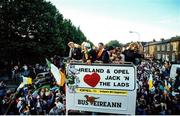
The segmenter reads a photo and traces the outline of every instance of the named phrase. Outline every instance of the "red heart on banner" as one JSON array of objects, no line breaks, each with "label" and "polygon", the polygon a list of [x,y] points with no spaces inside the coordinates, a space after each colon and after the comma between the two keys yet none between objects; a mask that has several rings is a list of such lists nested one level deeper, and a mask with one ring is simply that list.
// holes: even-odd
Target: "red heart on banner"
[{"label": "red heart on banner", "polygon": [[85,83],[92,87],[94,87],[99,83],[100,79],[99,73],[98,75],[96,72],[92,73],[91,75],[87,74],[83,77],[85,78],[83,78]]}]

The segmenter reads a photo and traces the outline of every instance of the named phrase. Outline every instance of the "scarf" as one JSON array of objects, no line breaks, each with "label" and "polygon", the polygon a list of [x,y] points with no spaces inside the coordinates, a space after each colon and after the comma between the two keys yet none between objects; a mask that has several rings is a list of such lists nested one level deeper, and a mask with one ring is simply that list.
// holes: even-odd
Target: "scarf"
[{"label": "scarf", "polygon": [[88,61],[89,57],[88,59],[89,53],[91,49],[86,50],[88,51],[84,51],[86,61],[87,59]]},{"label": "scarf", "polygon": [[105,49],[100,49],[102,50],[98,51],[97,58],[99,58],[102,54],[104,50]]}]

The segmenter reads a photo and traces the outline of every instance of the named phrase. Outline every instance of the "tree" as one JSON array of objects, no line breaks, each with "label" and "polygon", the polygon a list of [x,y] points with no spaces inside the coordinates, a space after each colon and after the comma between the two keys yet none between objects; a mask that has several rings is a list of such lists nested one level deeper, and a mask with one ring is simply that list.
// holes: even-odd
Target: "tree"
[{"label": "tree", "polygon": [[124,45],[118,42],[120,41],[114,40],[112,40],[110,41],[105,45],[107,46],[120,47],[122,47]]},{"label": "tree", "polygon": [[44,0],[1,0],[0,3],[0,50],[1,54],[0,55],[1,59],[12,60],[17,60],[23,62],[42,61],[42,59],[55,55],[60,55],[62,56],[67,54],[68,47],[67,46],[68,41],[73,41],[77,43],[84,41],[86,38],[82,32],[79,27],[77,28],[72,24],[70,20],[64,19],[62,14],[60,14],[56,7],[49,2],[47,2]]}]

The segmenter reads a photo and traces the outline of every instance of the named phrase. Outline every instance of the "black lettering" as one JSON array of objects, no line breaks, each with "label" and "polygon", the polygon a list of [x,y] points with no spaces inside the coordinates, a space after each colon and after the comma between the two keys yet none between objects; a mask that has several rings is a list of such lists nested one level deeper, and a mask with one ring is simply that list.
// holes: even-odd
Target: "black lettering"
[{"label": "black lettering", "polygon": [[117,106],[115,107],[121,108],[121,103],[117,103]]},{"label": "black lettering", "polygon": [[122,83],[121,86],[124,87],[125,85],[125,83]]},{"label": "black lettering", "polygon": [[100,86],[110,86],[110,82],[100,82]]},{"label": "black lettering", "polygon": [[111,70],[107,69],[106,73],[110,73],[110,71]]},{"label": "black lettering", "polygon": [[107,76],[108,77],[104,79],[106,80],[120,80],[120,76]]},{"label": "black lettering", "polygon": [[[123,103],[113,102],[108,102],[100,101],[96,101],[92,104],[95,106],[108,107],[115,107],[120,108],[122,104]],[[84,104],[84,105],[88,105],[89,104],[85,104],[87,102],[84,102]],[[79,100],[81,101],[86,101],[84,100]],[[79,101],[78,100],[78,102],[79,102]]]},{"label": "black lettering", "polygon": [[79,68],[80,73],[81,72],[84,72],[84,68]]},{"label": "black lettering", "polygon": [[126,80],[129,80],[129,76],[124,76],[126,82]]},{"label": "black lettering", "polygon": [[100,106],[103,106],[103,102],[101,100],[100,102]]},{"label": "black lettering", "polygon": [[86,68],[85,67],[85,72],[90,72],[90,69]]},{"label": "black lettering", "polygon": [[116,107],[116,102],[112,102],[112,107]]},{"label": "black lettering", "polygon": [[129,83],[126,83],[126,87],[129,87]]},{"label": "black lettering", "polygon": [[114,73],[117,74],[118,72],[117,68],[116,70],[115,68]]},{"label": "black lettering", "polygon": [[96,71],[94,72],[102,73],[105,71],[102,69],[96,69]]},{"label": "black lettering", "polygon": [[95,106],[99,106],[99,102],[98,101],[94,101],[93,104]]},{"label": "black lettering", "polygon": [[113,85],[117,87],[129,87],[129,83],[121,83],[117,82],[117,84],[115,81]]},{"label": "black lettering", "polygon": [[104,70],[102,69],[96,69],[84,68],[79,68],[79,72],[93,72],[104,73]]},{"label": "black lettering", "polygon": [[106,107],[112,107],[110,102],[105,102],[107,103]]},{"label": "black lettering", "polygon": [[78,100],[78,104],[81,104],[81,100]]},{"label": "black lettering", "polygon": [[129,74],[128,70],[121,70],[115,69],[114,72],[116,74]]},{"label": "black lettering", "polygon": [[78,100],[78,104],[84,105],[88,105],[88,102],[85,100]]}]

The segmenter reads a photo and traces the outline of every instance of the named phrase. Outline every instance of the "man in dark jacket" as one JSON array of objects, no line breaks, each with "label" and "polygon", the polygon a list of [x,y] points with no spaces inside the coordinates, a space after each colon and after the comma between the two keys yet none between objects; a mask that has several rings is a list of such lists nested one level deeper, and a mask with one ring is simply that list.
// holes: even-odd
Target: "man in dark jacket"
[{"label": "man in dark jacket", "polygon": [[142,55],[137,52],[138,51],[130,47],[128,49],[123,52],[123,53],[125,57],[125,61],[128,62],[132,62],[137,65],[138,64],[140,64],[141,60],[140,60],[142,57]]},{"label": "man in dark jacket", "polygon": [[110,63],[111,62],[110,58],[112,54],[114,51],[114,47],[110,46],[109,47],[107,50],[105,50],[102,56],[102,59],[103,63]]},{"label": "man in dark jacket", "polygon": [[128,49],[123,52],[123,53],[125,56],[125,61],[128,62],[135,62],[135,60],[134,51],[130,49]]},{"label": "man in dark jacket", "polygon": [[109,63],[110,61],[110,57],[112,54],[114,49],[111,45],[108,49],[104,49],[104,44],[103,43],[99,43],[98,46],[98,50],[96,54],[97,58],[98,61],[102,61],[104,63]]},{"label": "man in dark jacket", "polygon": [[106,50],[104,48],[104,44],[103,43],[99,43],[98,45],[98,49],[96,54],[97,58],[98,61],[102,61],[102,56],[105,54]]},{"label": "man in dark jacket", "polygon": [[81,48],[79,47],[75,47],[75,44],[73,42],[69,42],[68,45],[70,48],[69,57],[72,61],[73,59],[76,60],[81,60],[82,58]]}]

